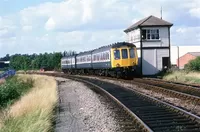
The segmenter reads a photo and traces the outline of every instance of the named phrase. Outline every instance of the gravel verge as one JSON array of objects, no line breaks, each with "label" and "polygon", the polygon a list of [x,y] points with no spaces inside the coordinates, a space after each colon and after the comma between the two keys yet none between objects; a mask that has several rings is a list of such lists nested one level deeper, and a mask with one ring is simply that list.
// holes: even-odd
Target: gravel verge
[{"label": "gravel verge", "polygon": [[111,103],[108,99],[102,96],[88,88],[85,84],[67,79],[61,78],[55,78],[58,82],[59,100],[59,106],[57,114],[55,129],[56,132],[119,132],[123,132],[123,125],[119,123],[117,119],[118,115],[124,113],[120,113],[120,110],[115,110],[117,109],[115,105]]}]

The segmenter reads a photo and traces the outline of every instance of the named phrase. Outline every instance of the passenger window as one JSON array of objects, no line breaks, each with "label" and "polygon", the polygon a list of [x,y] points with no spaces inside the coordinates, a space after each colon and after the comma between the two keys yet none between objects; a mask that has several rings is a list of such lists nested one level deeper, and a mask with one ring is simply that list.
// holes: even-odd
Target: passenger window
[{"label": "passenger window", "polygon": [[114,54],[115,60],[121,59],[120,58],[120,51],[118,50],[114,50]]},{"label": "passenger window", "polygon": [[130,48],[132,49],[129,49],[130,54],[130,58],[135,58],[134,48]]},{"label": "passenger window", "polygon": [[122,59],[127,59],[128,58],[128,54],[127,49],[122,49]]}]

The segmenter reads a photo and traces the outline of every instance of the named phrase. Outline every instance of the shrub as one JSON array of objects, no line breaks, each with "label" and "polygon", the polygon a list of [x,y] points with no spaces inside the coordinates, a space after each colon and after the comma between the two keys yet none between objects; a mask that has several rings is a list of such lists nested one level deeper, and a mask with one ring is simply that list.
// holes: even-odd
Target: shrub
[{"label": "shrub", "polygon": [[185,64],[185,69],[191,71],[200,71],[200,57],[195,58],[197,59],[191,60],[186,66]]},{"label": "shrub", "polygon": [[29,91],[13,104],[10,106],[8,111],[6,110],[4,111],[6,112],[2,114],[2,117],[0,114],[0,132],[52,132],[54,131],[53,126],[53,122],[55,118],[54,113],[55,107],[57,103],[58,98],[57,95],[57,85],[56,80],[52,77],[36,75],[19,75],[19,78],[22,78],[22,80],[26,80],[31,77],[34,81],[34,87],[32,87],[30,91]]},{"label": "shrub", "polygon": [[13,78],[8,78],[6,81],[6,83],[0,85],[0,107],[5,107],[11,104],[22,95],[28,91],[33,85],[33,80],[31,79],[23,80],[16,77],[11,77]]}]

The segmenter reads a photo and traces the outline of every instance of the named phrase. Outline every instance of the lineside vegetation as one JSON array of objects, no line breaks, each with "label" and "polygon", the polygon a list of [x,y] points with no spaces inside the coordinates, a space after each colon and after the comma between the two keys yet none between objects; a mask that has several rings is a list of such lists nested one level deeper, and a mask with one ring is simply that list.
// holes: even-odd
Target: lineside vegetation
[{"label": "lineside vegetation", "polygon": [[185,68],[184,70],[174,71],[169,71],[163,78],[166,80],[173,81],[184,82],[182,83],[196,84],[194,83],[200,84],[200,57],[195,58],[197,59],[191,60],[187,65],[186,63]]},{"label": "lineside vegetation", "polygon": [[[52,123],[52,122],[54,118],[54,109],[56,105],[57,101],[57,85],[55,79],[52,77],[43,76],[37,75],[19,75],[17,79],[25,81],[29,80],[33,80],[33,85],[31,89],[25,94],[19,99],[7,107],[2,110],[0,117],[0,132],[44,132],[51,131],[53,130]],[[16,87],[20,89],[22,88]]]}]

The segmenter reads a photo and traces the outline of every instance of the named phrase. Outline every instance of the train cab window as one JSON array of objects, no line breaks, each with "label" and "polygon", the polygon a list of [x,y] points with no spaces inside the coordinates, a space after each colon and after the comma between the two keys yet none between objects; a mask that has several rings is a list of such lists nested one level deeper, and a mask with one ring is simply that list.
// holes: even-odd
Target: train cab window
[{"label": "train cab window", "polygon": [[134,48],[130,48],[132,49],[129,49],[130,54],[130,58],[135,58]]},{"label": "train cab window", "polygon": [[121,59],[120,58],[120,50],[114,50],[114,56],[115,60]]},{"label": "train cab window", "polygon": [[122,59],[127,59],[128,58],[128,54],[127,49],[122,49]]}]

